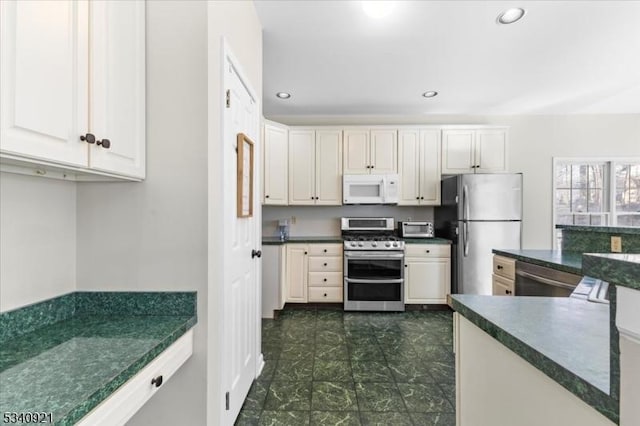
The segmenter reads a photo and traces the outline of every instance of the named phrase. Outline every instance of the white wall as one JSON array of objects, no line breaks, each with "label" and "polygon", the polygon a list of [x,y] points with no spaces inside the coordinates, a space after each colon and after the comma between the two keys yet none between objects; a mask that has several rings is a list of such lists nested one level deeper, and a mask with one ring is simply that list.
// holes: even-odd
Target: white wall
[{"label": "white wall", "polygon": [[78,183],[78,259],[77,278],[79,290],[136,290],[198,291],[198,323],[195,328],[194,355],[130,421],[130,425],[171,424],[204,425],[206,420],[207,278],[207,2],[147,1],[147,60],[147,179],[140,183]]},{"label": "white wall", "polygon": [[[208,144],[209,183],[208,190],[209,214],[209,243],[208,247],[209,285],[209,308],[211,315],[209,327],[208,385],[207,400],[208,404],[207,415],[208,425],[219,425],[224,398],[220,387],[222,370],[221,359],[222,333],[221,324],[213,314],[221,311],[224,300],[220,296],[224,274],[223,247],[220,237],[224,229],[223,209],[236,207],[223,205],[225,189],[220,178],[224,159],[222,147],[221,123],[222,115],[221,106],[225,95],[221,84],[221,37],[224,36],[229,46],[258,96],[262,95],[262,28],[252,1],[209,1],[208,16],[209,100],[208,109],[209,125]],[[255,188],[261,188],[260,183]],[[257,211],[258,221],[260,216]]]},{"label": "white wall", "polygon": [[[290,219],[290,236],[340,236],[340,217],[394,217],[396,221],[413,220],[424,220],[433,221],[433,207],[385,206],[369,206],[354,205],[346,206],[263,206],[262,236],[277,236],[278,219]],[[292,217],[296,218],[296,223],[292,223]]]},{"label": "white wall", "polygon": [[611,115],[554,115],[490,116],[446,116],[448,115],[379,117],[373,116],[308,117],[300,116],[292,117],[268,116],[271,120],[291,125],[352,124],[472,124],[505,125],[510,126],[509,147],[509,169],[514,172],[524,172],[524,185],[523,248],[552,248],[552,160],[553,156],[564,157],[589,157],[604,156],[609,157],[640,156],[640,114]]},{"label": "white wall", "polygon": [[5,173],[0,174],[0,312],[6,311],[71,292],[76,289],[76,188],[74,183],[50,179]]}]

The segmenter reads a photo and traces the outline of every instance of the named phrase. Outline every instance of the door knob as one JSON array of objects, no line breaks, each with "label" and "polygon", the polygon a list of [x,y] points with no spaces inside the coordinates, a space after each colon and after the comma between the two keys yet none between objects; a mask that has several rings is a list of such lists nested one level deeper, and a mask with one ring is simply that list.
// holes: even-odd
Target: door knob
[{"label": "door knob", "polygon": [[85,135],[81,135],[80,138],[81,141],[85,141],[90,144],[94,144],[96,141],[95,135],[91,134],[93,133],[88,133]]},{"label": "door knob", "polygon": [[261,258],[262,252],[259,250],[257,250],[253,249],[251,253],[251,257],[254,258],[256,257]]},{"label": "door knob", "polygon": [[164,376],[160,375],[151,380],[151,384],[154,385],[156,386],[154,387],[159,387],[162,385],[163,381],[163,377]]},{"label": "door knob", "polygon": [[110,148],[110,140],[108,139],[104,139],[96,142],[96,144],[100,146],[100,144],[103,148],[108,149]]}]

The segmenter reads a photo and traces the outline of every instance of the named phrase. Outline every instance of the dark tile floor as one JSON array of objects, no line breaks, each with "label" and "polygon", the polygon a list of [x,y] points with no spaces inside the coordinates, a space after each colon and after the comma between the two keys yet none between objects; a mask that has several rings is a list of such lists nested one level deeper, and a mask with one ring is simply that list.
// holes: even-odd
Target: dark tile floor
[{"label": "dark tile floor", "polygon": [[348,313],[326,310],[285,310],[278,320],[263,320],[262,349],[266,364],[261,376],[255,381],[235,425],[393,425],[455,425],[455,370],[452,349],[452,314],[448,311],[417,311],[401,313]]}]

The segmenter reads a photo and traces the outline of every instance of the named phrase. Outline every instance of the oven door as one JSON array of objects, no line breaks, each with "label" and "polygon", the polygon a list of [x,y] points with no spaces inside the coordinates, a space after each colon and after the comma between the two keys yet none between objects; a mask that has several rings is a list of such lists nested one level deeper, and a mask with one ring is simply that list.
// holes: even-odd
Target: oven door
[{"label": "oven door", "polygon": [[344,267],[345,274],[344,303],[344,310],[371,310],[404,311],[404,253],[374,252],[345,252]]}]

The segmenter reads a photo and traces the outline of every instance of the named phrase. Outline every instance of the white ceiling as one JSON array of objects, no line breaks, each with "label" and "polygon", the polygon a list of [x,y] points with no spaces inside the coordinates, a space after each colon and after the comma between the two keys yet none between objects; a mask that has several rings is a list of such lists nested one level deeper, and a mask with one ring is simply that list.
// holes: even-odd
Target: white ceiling
[{"label": "white ceiling", "polygon": [[[492,114],[640,113],[640,1],[397,1],[392,14],[377,21],[365,15],[360,1],[276,1],[256,0],[255,4],[264,30],[264,60],[263,103],[265,116],[302,115],[323,115]],[[497,14],[510,7],[524,7],[528,12],[521,21],[511,25],[496,25]],[[431,100],[420,95],[427,90],[436,90],[440,94]],[[275,92],[291,92],[290,100],[276,99]]]}]

